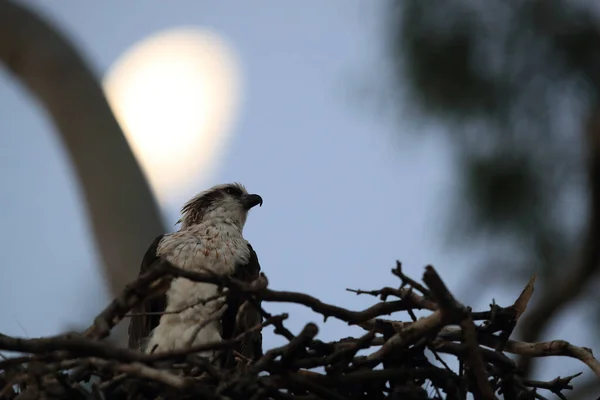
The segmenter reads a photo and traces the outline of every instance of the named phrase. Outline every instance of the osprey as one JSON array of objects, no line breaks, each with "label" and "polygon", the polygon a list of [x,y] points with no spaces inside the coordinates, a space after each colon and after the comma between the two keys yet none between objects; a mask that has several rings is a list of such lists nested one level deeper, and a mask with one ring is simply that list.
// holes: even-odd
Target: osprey
[{"label": "osprey", "polygon": [[[179,268],[214,273],[246,281],[252,281],[260,276],[260,266],[256,254],[251,246],[243,237],[242,232],[250,209],[257,205],[262,205],[262,198],[256,194],[249,194],[242,184],[234,183],[215,186],[199,194],[186,203],[181,210],[180,227],[179,231],[157,237],[150,246],[143,258],[140,273],[146,272],[158,260],[163,258]],[[243,302],[246,300],[228,291],[223,299],[219,294],[224,294],[217,285],[191,281],[184,278],[175,278],[164,295],[148,299],[136,307],[129,326],[129,348],[141,349],[147,353],[167,351],[219,340],[232,338],[251,327],[260,323],[262,318],[258,309]],[[249,336],[235,350],[244,357],[254,360],[262,355],[262,334],[258,332]],[[232,366],[234,360],[231,354],[222,359],[224,366]],[[201,355],[211,356],[212,352]]]}]

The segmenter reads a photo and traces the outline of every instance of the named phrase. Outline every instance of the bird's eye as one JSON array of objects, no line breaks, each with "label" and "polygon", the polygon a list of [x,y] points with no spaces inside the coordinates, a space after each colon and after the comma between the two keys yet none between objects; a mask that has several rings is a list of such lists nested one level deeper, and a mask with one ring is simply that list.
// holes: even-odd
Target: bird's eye
[{"label": "bird's eye", "polygon": [[240,189],[233,187],[227,187],[225,190],[226,193],[233,196],[239,196],[242,194]]}]

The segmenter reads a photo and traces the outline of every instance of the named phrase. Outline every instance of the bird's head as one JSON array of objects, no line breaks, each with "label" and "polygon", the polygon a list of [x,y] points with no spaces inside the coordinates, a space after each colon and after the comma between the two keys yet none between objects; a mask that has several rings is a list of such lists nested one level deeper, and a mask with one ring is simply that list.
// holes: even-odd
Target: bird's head
[{"label": "bird's head", "polygon": [[182,216],[179,221],[183,230],[190,226],[213,220],[226,220],[238,226],[242,229],[246,221],[248,211],[256,205],[262,206],[262,197],[256,194],[249,194],[243,185],[235,183],[217,185],[205,191],[200,193],[185,204],[181,211]]}]

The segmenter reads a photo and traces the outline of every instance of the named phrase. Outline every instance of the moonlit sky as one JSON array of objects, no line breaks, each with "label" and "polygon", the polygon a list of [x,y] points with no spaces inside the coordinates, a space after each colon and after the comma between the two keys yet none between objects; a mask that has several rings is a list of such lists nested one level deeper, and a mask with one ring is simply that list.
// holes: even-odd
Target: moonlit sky
[{"label": "moonlit sky", "polygon": [[[237,53],[243,78],[243,95],[228,146],[212,176],[198,175],[198,192],[215,183],[239,181],[264,198],[264,206],[251,211],[244,235],[252,243],[273,288],[306,292],[326,301],[359,310],[372,304],[373,299],[349,294],[344,288],[372,289],[397,284],[389,272],[398,258],[411,276],[419,278],[428,262],[436,267],[451,290],[465,289],[461,281],[476,258],[472,253],[452,253],[442,245],[444,216],[453,185],[450,153],[438,135],[427,135],[427,130],[441,128],[413,124],[371,111],[360,88],[371,85],[373,92],[382,81],[383,52],[381,2],[352,0],[235,2],[180,0],[176,4],[155,0],[141,2],[60,0],[58,1],[24,1],[60,26],[83,52],[100,78],[121,54],[139,40],[158,31],[183,26],[208,27],[223,35]],[[108,301],[74,179],[52,125],[39,104],[5,70],[0,69],[0,179],[3,189],[0,199],[1,242],[3,246],[3,266],[0,272],[0,333],[27,337],[54,334],[73,327],[87,326]],[[289,311],[292,315],[286,326],[297,332],[308,321],[319,323],[322,339],[340,338],[358,331],[332,320],[323,325],[321,318],[300,307],[270,303],[269,312]],[[492,298],[504,306],[513,301],[521,290],[510,290],[487,293],[474,306],[487,307]],[[585,345],[590,341],[556,325],[549,334]],[[580,364],[562,361],[554,364],[562,374],[585,369]],[[164,208],[166,227],[174,227],[179,207]],[[265,340],[268,347],[280,342],[268,333]],[[416,128],[425,139],[408,140]]]},{"label": "moonlit sky", "polygon": [[157,32],[135,44],[116,60],[102,79],[105,93],[136,157],[148,180],[160,204],[168,208],[177,207],[197,193],[197,181],[199,176],[210,177],[218,166],[219,159],[231,136],[231,128],[236,119],[241,90],[239,62],[236,58],[236,53],[222,36],[210,29],[194,27],[179,27]]}]

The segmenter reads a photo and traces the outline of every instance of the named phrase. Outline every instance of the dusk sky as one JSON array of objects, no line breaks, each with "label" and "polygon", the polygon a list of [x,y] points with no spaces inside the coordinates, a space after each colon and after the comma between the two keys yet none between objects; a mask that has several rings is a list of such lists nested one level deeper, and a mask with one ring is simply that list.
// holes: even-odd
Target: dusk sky
[{"label": "dusk sky", "polygon": [[[224,37],[236,52],[242,75],[243,95],[229,143],[212,175],[198,171],[196,193],[215,183],[238,181],[264,198],[264,206],[251,211],[244,233],[255,249],[272,288],[306,292],[324,301],[362,310],[375,300],[345,292],[346,288],[372,289],[397,284],[390,272],[398,258],[412,277],[420,278],[425,265],[433,263],[451,290],[466,289],[462,281],[478,258],[475,252],[452,252],[443,245],[445,216],[454,184],[451,154],[439,135],[427,135],[428,130],[441,129],[436,123],[425,125],[405,116],[403,121],[373,110],[377,91],[386,85],[383,31],[383,1],[331,0],[326,2],[261,0],[252,2],[187,1],[170,2],[147,0],[143,2],[62,0],[58,1],[22,1],[37,10],[69,36],[86,57],[100,79],[123,52],[143,38],[165,29],[187,26],[210,28]],[[27,337],[54,334],[75,326],[87,326],[108,301],[76,184],[55,131],[42,107],[5,69],[0,70],[0,180],[4,188],[0,201],[4,266],[0,271],[0,333]],[[314,321],[321,327],[321,339],[346,337],[357,331],[333,320],[325,323],[311,311],[283,304],[267,304],[269,312],[291,312],[287,327],[297,332],[305,322]],[[487,291],[474,306],[486,308],[493,298],[501,305],[507,305],[517,297],[521,289]],[[579,363],[557,359],[552,371],[542,371],[544,379],[586,369]],[[550,336],[589,346],[591,338],[554,325]],[[164,204],[165,226],[173,230],[183,198],[178,205]],[[269,330],[265,337],[267,348],[278,343]]]}]

